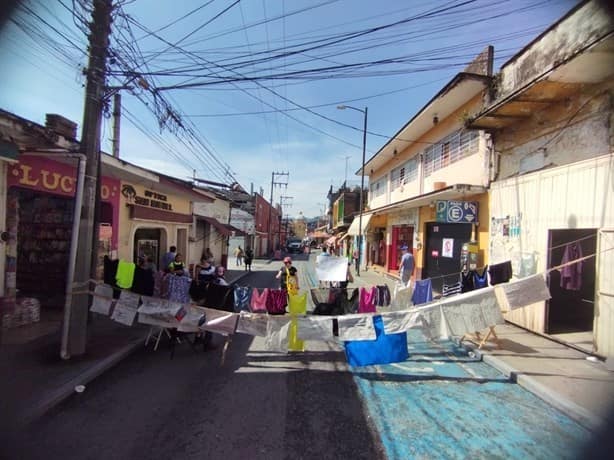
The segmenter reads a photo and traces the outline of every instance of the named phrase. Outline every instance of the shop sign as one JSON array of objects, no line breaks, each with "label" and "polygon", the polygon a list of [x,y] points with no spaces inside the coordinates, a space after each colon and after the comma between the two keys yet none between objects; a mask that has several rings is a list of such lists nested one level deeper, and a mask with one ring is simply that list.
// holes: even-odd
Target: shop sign
[{"label": "shop sign", "polygon": [[167,196],[150,190],[144,190],[143,195],[138,195],[135,188],[129,184],[123,184],[121,193],[126,198],[129,203],[168,211],[173,211],[172,204],[168,202]]},{"label": "shop sign", "polygon": [[[67,196],[74,196],[76,189],[76,168],[61,163],[46,159],[36,158],[28,158],[27,161],[21,160],[19,164],[16,164],[11,167],[8,177],[8,185],[27,188],[39,191],[55,193]],[[119,182],[113,179],[103,177],[100,191],[102,200],[114,202],[118,199]]]},{"label": "shop sign", "polygon": [[478,202],[454,201],[436,201],[436,222],[457,223],[476,223],[478,216]]}]

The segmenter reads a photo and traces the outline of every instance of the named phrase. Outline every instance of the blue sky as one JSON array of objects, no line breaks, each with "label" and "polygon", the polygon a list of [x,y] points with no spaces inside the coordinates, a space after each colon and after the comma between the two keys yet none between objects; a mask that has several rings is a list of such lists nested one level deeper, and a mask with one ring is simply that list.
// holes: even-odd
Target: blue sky
[{"label": "blue sky", "polygon": [[[424,2],[409,0],[182,0],[128,0],[117,10],[112,29],[111,85],[128,83],[135,89],[123,92],[121,158],[141,166],[183,178],[193,176],[229,183],[234,178],[248,191],[252,185],[269,197],[272,172],[289,172],[287,188],[275,188],[274,203],[284,194],[288,215],[319,215],[331,184],[337,187],[347,178],[352,186],[360,183],[354,172],[360,167],[363,117],[358,111],[336,109],[339,103],[369,109],[367,157],[371,156],[448,81],[488,44],[495,45],[495,69],[577,3],[569,0],[439,0]],[[82,69],[87,61],[83,20],[88,19],[87,1],[55,0],[25,0],[0,32],[0,60],[3,69],[0,90],[0,108],[44,124],[45,113],[58,113],[81,124],[84,94]],[[104,118],[103,150],[111,152],[111,120]],[[165,107],[170,107],[183,127],[169,121]],[[134,82],[147,81],[145,90]]]}]

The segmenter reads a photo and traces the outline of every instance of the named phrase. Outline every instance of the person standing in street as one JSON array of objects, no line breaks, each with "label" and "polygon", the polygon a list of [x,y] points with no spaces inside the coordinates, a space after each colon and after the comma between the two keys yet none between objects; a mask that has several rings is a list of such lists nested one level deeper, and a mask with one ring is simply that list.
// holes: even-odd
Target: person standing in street
[{"label": "person standing in street", "polygon": [[330,255],[327,251],[327,247],[326,246],[322,246],[322,253],[319,254],[316,259],[316,265],[318,265],[323,262],[326,258],[330,257]]},{"label": "person standing in street", "polygon": [[170,246],[169,251],[163,255],[162,259],[161,270],[168,271],[169,271],[169,268],[170,264],[174,262],[177,254],[177,250],[176,246]]},{"label": "person standing in street", "polygon": [[245,270],[251,272],[251,268],[254,254],[253,253],[252,249],[248,246],[246,249],[244,258]]},{"label": "person standing in street", "polygon": [[241,266],[243,263],[243,259],[244,255],[243,250],[240,245],[235,249],[234,254],[236,258],[236,266]]},{"label": "person standing in street", "polygon": [[400,264],[400,274],[403,285],[409,287],[411,279],[415,266],[414,256],[409,250],[408,246],[402,246],[402,256]]},{"label": "person standing in street", "polygon": [[289,257],[285,257],[283,261],[284,264],[276,275],[276,279],[280,279],[280,288],[287,291],[289,295],[297,294],[299,290],[298,273],[296,268],[292,266],[292,259]]}]

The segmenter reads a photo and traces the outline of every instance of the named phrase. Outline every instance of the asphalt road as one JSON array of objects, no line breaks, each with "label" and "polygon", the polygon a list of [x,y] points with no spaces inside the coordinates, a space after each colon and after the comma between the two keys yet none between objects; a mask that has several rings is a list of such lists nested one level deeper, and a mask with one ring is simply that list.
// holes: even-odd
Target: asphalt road
[{"label": "asphalt road", "polygon": [[[164,345],[156,353],[150,348],[143,348],[88,386],[84,393],[75,395],[29,428],[11,445],[3,446],[5,458],[40,459],[139,459],[143,458],[212,459],[273,459],[384,458],[383,447],[365,411],[343,353],[332,345],[310,342],[309,352],[285,355],[266,351],[262,339],[236,333],[227,354],[225,364],[220,366],[222,337],[214,337],[214,350],[196,352],[186,345],[177,346],[173,360]],[[258,269],[239,283],[262,287],[276,287],[274,276],[278,262]],[[293,259],[307,259],[300,254]],[[300,271],[302,262],[296,261]]]}]

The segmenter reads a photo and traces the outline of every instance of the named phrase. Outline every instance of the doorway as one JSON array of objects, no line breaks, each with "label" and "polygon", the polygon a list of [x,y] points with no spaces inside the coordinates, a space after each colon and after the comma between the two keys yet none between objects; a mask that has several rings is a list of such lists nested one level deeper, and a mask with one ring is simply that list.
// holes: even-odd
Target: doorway
[{"label": "doorway", "polygon": [[434,292],[441,293],[444,282],[451,283],[458,281],[460,277],[461,263],[461,255],[462,245],[470,241],[472,234],[472,224],[468,223],[446,223],[430,222],[426,224],[426,247],[424,253],[424,259],[423,279],[432,278],[432,288]]},{"label": "doorway", "polygon": [[390,249],[389,270],[399,270],[400,262],[402,255],[402,247],[407,246],[411,252],[412,251],[413,245],[413,226],[405,225],[398,226],[392,226],[392,240]]},{"label": "doorway", "polygon": [[139,257],[149,257],[158,267],[160,263],[160,246],[161,230],[153,228],[141,228],[136,230],[134,238],[134,253],[133,255],[135,263]]},{"label": "doorway", "polygon": [[[563,340],[584,348],[592,349],[592,334],[594,318],[595,284],[595,258],[592,257],[572,265],[563,273],[564,268],[550,271],[547,280],[551,298],[546,304],[546,332]],[[562,229],[549,231],[548,260],[548,269],[561,265],[564,260],[572,260],[590,255],[595,254],[597,245],[597,229]],[[562,274],[566,274],[566,279],[562,279]]]}]

